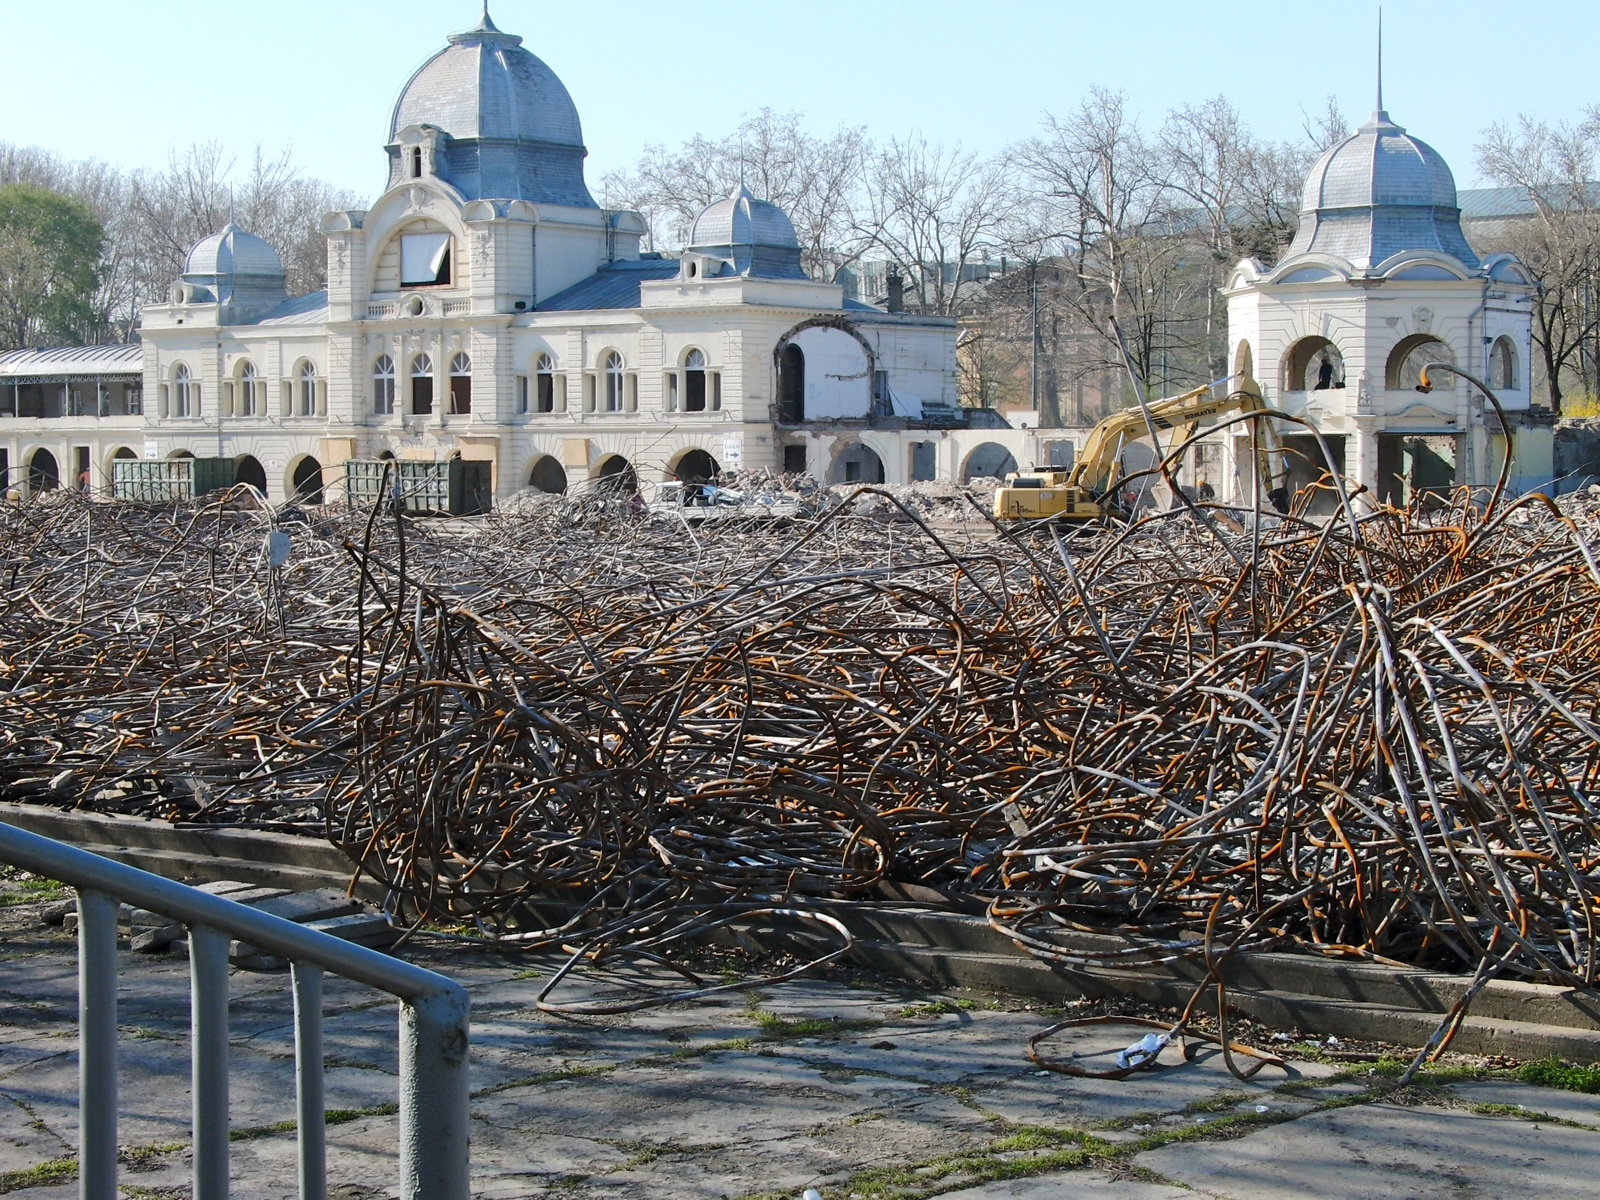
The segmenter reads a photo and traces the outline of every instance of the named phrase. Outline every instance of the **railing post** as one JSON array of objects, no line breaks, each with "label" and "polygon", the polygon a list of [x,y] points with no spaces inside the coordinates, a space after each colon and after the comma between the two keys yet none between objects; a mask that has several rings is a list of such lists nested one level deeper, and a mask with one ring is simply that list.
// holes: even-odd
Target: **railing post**
[{"label": "railing post", "polygon": [[79,1193],[82,1200],[117,1200],[118,1106],[117,1021],[117,901],[105,893],[80,889],[78,900],[79,924],[79,1065],[80,1087],[79,1114]]},{"label": "railing post", "polygon": [[230,1178],[229,1145],[230,1126],[228,1064],[228,935],[213,929],[196,925],[190,932],[194,1200],[228,1200]]},{"label": "railing post", "polygon": [[297,1117],[300,1200],[326,1200],[324,1064],[322,1010],[323,971],[315,965],[296,961],[291,967],[294,998],[297,1098]]},{"label": "railing post", "polygon": [[400,1010],[400,1200],[469,1200],[469,1085],[467,1060],[470,999],[459,985],[402,1002]]}]

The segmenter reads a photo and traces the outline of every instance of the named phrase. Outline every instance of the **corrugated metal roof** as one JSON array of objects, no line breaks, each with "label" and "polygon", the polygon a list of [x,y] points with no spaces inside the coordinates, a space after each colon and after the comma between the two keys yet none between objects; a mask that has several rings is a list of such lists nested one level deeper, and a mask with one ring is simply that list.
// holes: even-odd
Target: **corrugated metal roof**
[{"label": "corrugated metal roof", "polygon": [[638,308],[641,302],[640,285],[643,281],[675,278],[680,266],[676,259],[618,260],[603,267],[593,275],[575,284],[536,306],[537,311],[567,311]]},{"label": "corrugated metal roof", "polygon": [[0,354],[0,377],[51,375],[119,375],[136,374],[142,371],[143,347],[138,343],[99,346],[21,349]]},{"label": "corrugated metal roof", "polygon": [[326,322],[328,318],[327,291],[320,291],[293,298],[271,309],[254,323],[261,325],[318,325]]},{"label": "corrugated metal roof", "polygon": [[[1497,187],[1465,190],[1459,193],[1459,204],[1463,220],[1489,220],[1533,216],[1537,211],[1528,189],[1521,187]],[[1587,186],[1587,208],[1600,208],[1600,181],[1590,181]]]}]

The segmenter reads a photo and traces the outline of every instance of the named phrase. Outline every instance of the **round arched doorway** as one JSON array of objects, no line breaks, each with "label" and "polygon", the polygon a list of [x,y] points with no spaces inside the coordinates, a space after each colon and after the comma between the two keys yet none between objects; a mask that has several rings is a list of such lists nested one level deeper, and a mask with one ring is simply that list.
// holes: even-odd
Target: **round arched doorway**
[{"label": "round arched doorway", "polygon": [[715,482],[720,472],[719,463],[707,452],[700,449],[690,449],[678,459],[673,471],[673,476],[686,483],[698,483]]},{"label": "round arched doorway", "polygon": [[616,494],[632,494],[638,491],[637,477],[634,467],[624,456],[614,454],[602,461],[594,477],[596,486],[605,491]]},{"label": "round arched doorway", "polygon": [[235,473],[235,484],[249,484],[265,497],[267,491],[268,483],[265,469],[257,459],[250,455],[243,455],[236,460]]},{"label": "round arched doorway", "polygon": [[297,503],[319,505],[323,503],[323,471],[320,462],[312,456],[305,456],[296,463],[291,474],[291,500]]},{"label": "round arched doorway", "polygon": [[548,455],[542,455],[534,463],[531,469],[528,482],[530,486],[539,491],[549,494],[563,494],[567,490],[568,482],[566,471],[555,457]]},{"label": "round arched doorway", "polygon": [[860,443],[853,443],[840,452],[834,463],[832,474],[832,483],[845,483],[882,484],[885,480],[885,469],[881,458],[870,448]]},{"label": "round arched doorway", "polygon": [[55,455],[46,449],[41,448],[34,451],[28,462],[28,480],[30,493],[36,494],[56,489],[60,483],[59,467]]},{"label": "round arched doorway", "polygon": [[1017,471],[1017,463],[1011,452],[1005,446],[992,442],[979,444],[968,456],[963,472],[963,480],[969,482],[975,478],[990,477],[1003,480],[1007,474]]}]

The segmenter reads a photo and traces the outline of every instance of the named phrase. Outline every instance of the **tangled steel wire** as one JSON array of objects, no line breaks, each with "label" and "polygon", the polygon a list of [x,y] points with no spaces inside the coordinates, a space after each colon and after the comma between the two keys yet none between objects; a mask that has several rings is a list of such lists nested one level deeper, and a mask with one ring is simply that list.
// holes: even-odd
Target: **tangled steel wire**
[{"label": "tangled steel wire", "polygon": [[[0,794],[43,802],[324,833],[391,891],[394,916],[514,946],[624,947],[664,961],[674,944],[744,911],[802,912],[884,894],[987,907],[991,922],[1037,956],[1083,967],[1149,964],[1277,947],[1595,987],[1600,898],[1600,641],[1593,502],[1530,497],[1485,513],[1467,494],[1431,513],[1371,509],[1324,520],[1173,513],[1076,538],[1002,536],[977,513],[933,527],[885,493],[870,493],[816,521],[687,524],[637,517],[602,501],[560,501],[466,526],[337,511],[304,523],[229,502],[174,512],[61,500],[7,510],[0,524],[7,593],[0,633]],[[279,579],[260,550],[273,520],[292,532],[293,552]]]}]

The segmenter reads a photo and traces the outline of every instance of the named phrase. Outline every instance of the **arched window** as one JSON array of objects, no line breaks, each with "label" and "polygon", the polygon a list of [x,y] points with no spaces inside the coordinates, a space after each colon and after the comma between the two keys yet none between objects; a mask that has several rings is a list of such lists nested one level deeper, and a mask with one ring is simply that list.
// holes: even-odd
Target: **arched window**
[{"label": "arched window", "polygon": [[779,390],[778,421],[788,424],[798,423],[805,420],[805,355],[799,346],[792,342],[784,346],[779,361]]},{"label": "arched window", "polygon": [[1316,391],[1343,388],[1345,384],[1343,360],[1339,350],[1329,339],[1318,336],[1310,336],[1297,341],[1284,356],[1285,375],[1282,384],[1284,391]]},{"label": "arched window", "polygon": [[317,373],[315,364],[308,360],[302,364],[298,376],[295,415],[306,417],[314,416],[317,412]]},{"label": "arched window", "polygon": [[394,364],[392,358],[387,355],[380,355],[373,365],[373,412],[377,415],[390,415],[394,413],[396,384]]},{"label": "arched window", "polygon": [[704,355],[699,349],[694,349],[685,357],[685,411],[699,412],[706,410],[707,389],[706,360]]},{"label": "arched window", "polygon": [[172,414],[174,417],[185,418],[198,415],[198,386],[193,382],[189,368],[183,364],[179,364],[174,373],[174,384]]},{"label": "arched window", "polygon": [[455,414],[467,414],[471,412],[472,404],[471,359],[464,351],[454,355],[450,361],[450,413]]},{"label": "arched window", "polygon": [[[1390,390],[1414,390],[1419,386],[1421,369],[1431,362],[1453,363],[1454,357],[1449,348],[1443,341],[1428,334],[1415,334],[1402,339],[1390,354],[1386,367],[1386,387]],[[1435,386],[1441,383],[1448,387],[1454,383],[1449,379],[1434,379]]]},{"label": "arched window", "polygon": [[603,362],[605,377],[605,397],[604,412],[621,412],[624,406],[625,392],[624,364],[621,355],[613,351],[607,354]]},{"label": "arched window", "polygon": [[1491,354],[1491,386],[1499,390],[1515,390],[1519,388],[1518,367],[1518,358],[1515,346],[1511,338],[1507,336],[1501,336],[1494,342]]},{"label": "arched window", "polygon": [[536,360],[536,411],[540,413],[550,413],[554,411],[555,380],[554,375],[554,363],[550,355],[541,353]]},{"label": "arched window", "polygon": [[253,364],[247,361],[242,366],[239,373],[238,386],[237,415],[247,417],[261,415],[264,411],[264,405],[258,407],[258,399],[260,386],[256,369]]},{"label": "arched window", "polygon": [[411,412],[415,415],[431,414],[433,410],[433,370],[430,357],[426,354],[416,354],[410,364]]}]

